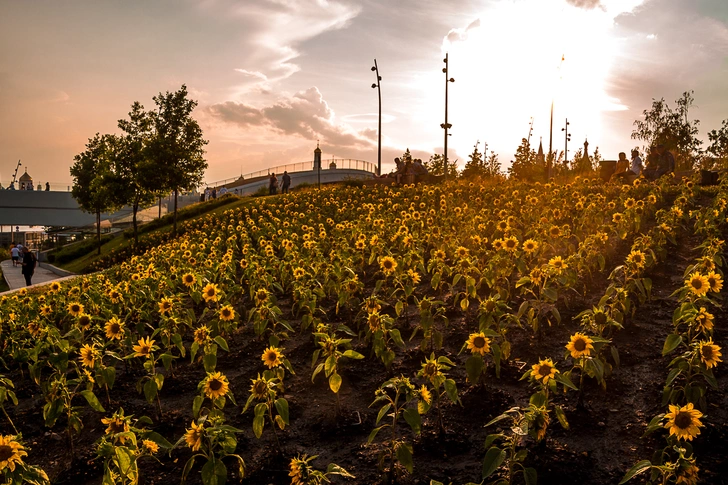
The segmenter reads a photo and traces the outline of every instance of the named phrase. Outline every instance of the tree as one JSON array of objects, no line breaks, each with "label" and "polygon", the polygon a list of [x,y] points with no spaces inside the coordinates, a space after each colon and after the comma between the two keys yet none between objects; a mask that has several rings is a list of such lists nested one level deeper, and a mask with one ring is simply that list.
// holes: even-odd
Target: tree
[{"label": "tree", "polygon": [[118,141],[114,135],[101,135],[97,133],[93,138],[89,139],[85,151],[74,157],[75,163],[70,169],[70,173],[73,179],[72,195],[83,211],[96,214],[96,218],[98,249],[98,254],[101,254],[101,238],[100,231],[101,213],[109,211],[116,207],[112,186],[109,182],[112,174],[111,170],[114,148]]},{"label": "tree", "polygon": [[153,99],[158,108],[156,112],[150,112],[153,133],[149,143],[149,158],[153,162],[156,175],[152,181],[160,191],[172,191],[174,195],[174,214],[173,235],[177,233],[177,203],[178,195],[181,190],[191,190],[200,184],[208,165],[204,157],[205,152],[204,147],[208,142],[203,139],[202,131],[197,121],[190,115],[197,105],[196,101],[187,99],[188,92],[185,84],[180,89],[173,93],[167,92],[154,97]]},{"label": "tree", "polygon": [[653,99],[651,110],[643,110],[644,120],[635,120],[634,124],[635,128],[632,133],[631,138],[641,140],[646,143],[646,151],[649,152],[649,147],[662,144],[675,155],[677,169],[693,169],[700,157],[700,148],[702,141],[697,138],[699,120],[690,120],[688,115],[690,108],[694,103],[693,91],[686,91],[676,102],[677,106],[674,110],[665,102],[664,98],[657,100]]},{"label": "tree", "polygon": [[508,169],[509,176],[515,179],[533,181],[542,179],[545,167],[537,162],[537,154],[535,150],[531,149],[529,141],[523,137],[521,144],[517,149],[515,156],[515,160],[511,161],[511,165]]},{"label": "tree", "polygon": [[[427,169],[429,173],[433,175],[440,176],[445,174],[445,170],[444,157],[442,154],[435,154],[430,157],[429,161],[423,163]],[[457,160],[453,161],[455,162],[448,161],[447,173],[448,177],[452,177],[453,178],[457,176]]]},{"label": "tree", "polygon": [[710,168],[725,168],[728,163],[728,119],[722,121],[722,127],[718,130],[711,130],[708,134],[708,138],[711,144],[706,151],[715,158],[714,162]]},{"label": "tree", "polygon": [[149,144],[152,137],[152,125],[153,119],[139,102],[133,102],[128,120],[119,120],[118,125],[124,134],[118,138],[118,143],[114,154],[111,179],[117,203],[121,206],[131,205],[133,215],[132,219],[135,245],[138,243],[138,230],[137,215],[139,208],[149,205],[154,201],[157,192],[152,184],[155,180],[156,165],[149,158]]},{"label": "tree", "polygon": [[476,145],[473,152],[469,154],[468,159],[462,172],[461,173],[461,177],[471,179],[483,176],[485,171],[485,166],[482,154],[478,150]]},{"label": "tree", "polygon": [[493,178],[500,177],[504,174],[501,171],[501,165],[498,159],[498,155],[494,152],[492,150],[490,155],[484,163],[484,173],[485,177]]}]

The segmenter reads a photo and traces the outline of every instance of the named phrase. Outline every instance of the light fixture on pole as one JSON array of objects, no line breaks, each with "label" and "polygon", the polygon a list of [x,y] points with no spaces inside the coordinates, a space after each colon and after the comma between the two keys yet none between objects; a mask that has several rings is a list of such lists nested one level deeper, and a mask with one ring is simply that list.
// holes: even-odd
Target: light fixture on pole
[{"label": "light fixture on pole", "polygon": [[568,128],[570,124],[568,121],[568,118],[566,118],[565,125],[566,126],[560,130],[564,132],[565,136],[564,162],[564,166],[567,167],[568,165],[568,141],[570,141],[571,134],[568,132]]},{"label": "light fixture on pole", "polygon": [[529,126],[529,130],[527,140],[527,144],[530,148],[530,139],[532,135],[534,119],[532,116],[530,119]]},{"label": "light fixture on pole", "polygon": [[377,175],[381,177],[381,133],[382,113],[381,92],[380,85],[381,77],[378,72],[378,67],[376,59],[374,59],[374,66],[370,69],[376,73],[377,81],[376,83],[371,85],[372,88],[376,88],[378,91],[378,99],[379,103],[378,116],[378,158]]},{"label": "light fixture on pole", "polygon": [[439,126],[444,129],[444,177],[447,178],[448,172],[448,158],[447,154],[448,150],[448,130],[453,126],[448,123],[448,83],[455,82],[454,78],[449,78],[449,56],[447,52],[443,62],[446,64],[442,71],[445,75],[445,122]]}]

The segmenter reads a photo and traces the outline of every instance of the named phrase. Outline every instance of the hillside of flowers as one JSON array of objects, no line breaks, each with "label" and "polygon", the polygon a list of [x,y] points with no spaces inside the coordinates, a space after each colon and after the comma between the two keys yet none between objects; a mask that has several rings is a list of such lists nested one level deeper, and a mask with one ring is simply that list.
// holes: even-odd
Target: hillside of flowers
[{"label": "hillside of flowers", "polygon": [[180,236],[99,273],[1,297],[0,471],[9,483],[248,483],[261,484],[382,483],[463,485],[467,483],[714,483],[727,468],[723,444],[727,436],[722,351],[726,337],[722,307],[724,235],[728,213],[728,184],[702,188],[692,183],[612,185],[590,178],[547,184],[450,182],[444,185],[332,187],[270,197],[186,222]]}]

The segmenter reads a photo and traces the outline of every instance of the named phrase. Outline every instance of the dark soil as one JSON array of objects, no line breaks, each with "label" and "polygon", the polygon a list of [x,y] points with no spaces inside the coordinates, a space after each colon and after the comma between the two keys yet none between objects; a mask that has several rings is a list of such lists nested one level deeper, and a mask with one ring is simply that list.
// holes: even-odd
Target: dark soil
[{"label": "dark soil", "polygon": [[[662,345],[671,328],[671,318],[676,302],[669,295],[682,284],[684,268],[694,260],[699,240],[689,235],[679,247],[671,248],[669,257],[650,275],[653,281],[652,300],[638,307],[635,315],[614,338],[622,363],[608,379],[606,391],[587,379],[584,394],[585,407],[578,409],[576,392],[556,399],[565,409],[571,428],[565,431],[553,420],[544,443],[538,444],[529,439],[527,465],[537,469],[541,484],[616,484],[635,462],[648,458],[665,443],[661,435],[641,438],[651,417],[666,410],[661,405],[662,385],[667,374],[668,359],[661,356]],[[289,484],[288,463],[297,454],[319,455],[314,465],[324,469],[329,462],[337,463],[356,476],[355,480],[332,479],[334,483],[382,484],[386,475],[378,470],[379,445],[366,445],[367,437],[374,427],[378,409],[370,407],[376,388],[393,375],[415,376],[426,356],[415,346],[399,352],[390,374],[374,357],[342,365],[341,412],[337,417],[336,400],[322,374],[311,384],[311,356],[314,346],[309,332],[298,332],[285,342],[285,352],[297,374],[286,379],[286,396],[290,407],[291,425],[279,434],[282,450],[278,450],[269,424],[258,441],[252,433],[252,410],[241,416],[241,406],[226,407],[228,423],[245,431],[239,436],[238,450],[247,464],[245,484]],[[513,360],[503,367],[499,380],[490,366],[483,386],[465,386],[465,355],[457,355],[473,326],[474,314],[451,313],[444,353],[458,365],[449,373],[458,383],[463,406],[446,404],[443,410],[445,433],[437,434],[434,408],[425,419],[422,435],[414,437],[405,429],[404,436],[414,444],[414,474],[400,476],[398,484],[429,484],[431,479],[458,485],[480,481],[485,437],[496,430],[483,425],[512,406],[526,406],[532,389],[519,379],[526,367],[544,356],[562,356],[569,337],[579,326],[572,316],[596,303],[606,287],[606,274],[596,274],[587,294],[571,300],[562,311],[562,324],[547,329],[541,342],[527,329],[513,330]],[[44,428],[42,416],[43,398],[27,377],[16,376],[21,407],[8,409],[32,451],[26,461],[41,465],[57,484],[100,484],[103,464],[95,459],[95,443],[104,432],[100,413],[87,412],[82,434],[75,439],[76,458],[72,458],[61,423],[51,430]],[[164,418],[157,420],[155,411],[134,388],[139,375],[125,374],[120,367],[110,406],[103,402],[108,411],[123,407],[127,415],[148,415],[155,420],[155,429],[174,444],[190,425],[192,401],[197,385],[205,375],[201,365],[178,362],[173,376],[168,376],[161,394]],[[727,379],[720,365],[716,373],[721,389],[708,391],[709,409],[704,419],[705,427],[694,442],[702,483],[728,483],[728,414],[726,397]],[[220,354],[217,369],[226,374],[239,406],[247,400],[251,381],[261,369],[258,359],[267,345],[246,328],[228,340],[232,352]],[[183,446],[156,462],[149,459],[141,465],[142,484],[172,484],[180,482],[182,469],[192,453]],[[714,309],[716,324],[714,341],[728,350],[727,309]],[[628,248],[624,245],[610,259],[613,265],[623,260]],[[187,483],[201,483],[200,464],[193,471]],[[370,351],[360,343],[354,348],[368,357]],[[3,420],[2,433],[12,432]],[[229,482],[237,482],[237,475],[231,474]]]}]

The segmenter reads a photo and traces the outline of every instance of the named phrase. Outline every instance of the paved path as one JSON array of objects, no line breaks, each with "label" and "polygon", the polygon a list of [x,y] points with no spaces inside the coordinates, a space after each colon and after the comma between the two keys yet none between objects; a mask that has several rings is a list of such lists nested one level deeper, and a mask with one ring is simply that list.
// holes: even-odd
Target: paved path
[{"label": "paved path", "polygon": [[[26,287],[24,276],[21,273],[21,266],[13,267],[12,260],[5,260],[0,263],[0,267],[2,268],[2,272],[11,290],[15,290],[21,288]],[[52,272],[37,265],[35,269],[34,274],[31,281],[34,286],[38,284],[44,284],[61,278],[60,276]]]}]

